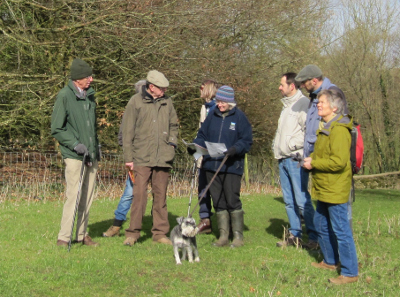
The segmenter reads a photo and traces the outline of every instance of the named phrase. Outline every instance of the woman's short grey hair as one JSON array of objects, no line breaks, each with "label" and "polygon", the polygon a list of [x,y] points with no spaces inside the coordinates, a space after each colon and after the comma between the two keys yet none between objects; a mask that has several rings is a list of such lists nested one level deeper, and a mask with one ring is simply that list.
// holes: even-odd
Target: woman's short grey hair
[{"label": "woman's short grey hair", "polygon": [[229,105],[228,110],[232,110],[237,104],[238,103],[229,102],[228,105],[228,107]]},{"label": "woman's short grey hair", "polygon": [[336,108],[335,114],[339,114],[343,115],[344,114],[345,106],[345,101],[342,94],[339,92],[335,90],[331,89],[326,89],[328,90],[323,90],[319,92],[317,97],[318,99],[322,96],[325,95],[328,102],[331,108],[334,109]]}]

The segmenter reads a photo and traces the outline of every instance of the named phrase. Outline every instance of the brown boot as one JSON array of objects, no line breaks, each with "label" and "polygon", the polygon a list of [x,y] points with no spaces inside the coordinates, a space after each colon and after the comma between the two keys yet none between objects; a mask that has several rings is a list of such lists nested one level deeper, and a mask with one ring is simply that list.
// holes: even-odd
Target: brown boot
[{"label": "brown boot", "polygon": [[277,247],[281,247],[292,246],[301,247],[302,245],[302,239],[298,237],[296,237],[292,234],[290,232],[289,238],[288,236],[285,240],[277,242],[276,245]]},{"label": "brown boot", "polygon": [[203,218],[205,219],[201,219],[201,220],[197,227],[199,228],[198,234],[208,234],[212,233],[212,229],[211,222],[210,218]]},{"label": "brown boot", "polygon": [[99,245],[98,243],[93,241],[91,237],[88,235],[86,235],[82,241],[78,241],[78,243],[82,243],[84,245],[91,246],[95,247]]},{"label": "brown boot", "polygon": [[336,278],[330,278],[329,281],[331,283],[340,285],[343,284],[351,283],[359,281],[358,280],[358,276],[350,277],[345,276],[341,275]]},{"label": "brown boot", "polygon": [[317,268],[330,270],[335,271],[338,269],[338,265],[331,265],[327,264],[323,261],[319,262],[321,263],[313,262],[311,264],[312,266]]},{"label": "brown boot", "polygon": [[218,226],[219,231],[220,235],[218,241],[214,242],[213,245],[219,247],[227,246],[229,243],[229,239],[230,219],[229,212],[226,210],[219,212],[216,213]]},{"label": "brown boot", "polygon": [[112,226],[105,232],[103,232],[103,237],[110,237],[119,236],[120,234],[120,228],[122,227],[118,226]]},{"label": "brown boot", "polygon": [[68,245],[69,243],[65,241],[61,240],[57,240],[57,246],[68,247]]},{"label": "brown boot", "polygon": [[124,240],[123,244],[129,246],[133,246],[137,241],[137,239],[132,237],[128,237]]}]

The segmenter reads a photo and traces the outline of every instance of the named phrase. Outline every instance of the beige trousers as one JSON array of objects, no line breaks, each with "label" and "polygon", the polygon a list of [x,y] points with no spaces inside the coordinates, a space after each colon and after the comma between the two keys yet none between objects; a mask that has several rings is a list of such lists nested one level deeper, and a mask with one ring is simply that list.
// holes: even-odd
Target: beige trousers
[{"label": "beige trousers", "polygon": [[[66,188],[66,201],[63,208],[63,212],[61,222],[61,228],[58,236],[58,240],[69,241],[71,234],[72,221],[73,219],[79,187],[79,180],[81,171],[82,161],[74,159],[65,159],[64,161],[66,166],[65,170]],[[81,242],[87,234],[87,230],[89,215],[89,211],[93,200],[97,169],[98,169],[98,162],[94,161],[91,167],[85,166],[82,182],[81,193],[77,212],[76,235],[76,239]]]}]

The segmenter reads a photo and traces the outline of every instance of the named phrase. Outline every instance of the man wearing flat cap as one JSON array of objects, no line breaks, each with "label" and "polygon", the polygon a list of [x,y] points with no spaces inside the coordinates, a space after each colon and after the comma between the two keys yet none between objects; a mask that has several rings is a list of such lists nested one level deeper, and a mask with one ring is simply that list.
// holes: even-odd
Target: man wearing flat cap
[{"label": "man wearing flat cap", "polygon": [[82,183],[78,208],[78,217],[76,227],[76,240],[84,245],[97,246],[98,244],[93,241],[87,232],[89,213],[93,198],[100,151],[96,128],[96,104],[94,96],[94,90],[89,86],[93,80],[92,75],[92,68],[84,61],[80,59],[74,59],[71,66],[71,78],[68,83],[58,94],[54,107],[51,120],[51,135],[59,141],[61,153],[64,159],[65,164],[66,196],[67,199],[64,205],[57,245],[67,247],[71,236],[71,228],[74,215],[77,197],[79,190],[79,182],[82,166],[85,166],[82,178]]},{"label": "man wearing flat cap", "polygon": [[[316,131],[318,130],[321,118],[318,114],[317,104],[318,102],[317,96],[320,91],[328,89],[333,89],[341,94],[345,102],[344,113],[348,115],[347,103],[343,91],[330,81],[329,78],[323,76],[321,69],[315,65],[311,64],[306,66],[299,72],[295,78],[295,81],[300,84],[301,87],[306,89],[309,93],[310,101],[306,119],[306,127],[303,151],[303,158],[309,157],[314,150],[314,146],[317,139]],[[304,247],[311,249],[317,249],[319,246],[315,240],[311,239],[307,244],[303,244]],[[304,171],[303,178],[308,180],[308,171]],[[351,217],[351,205],[349,202],[348,212],[348,216]]]},{"label": "man wearing flat cap", "polygon": [[[317,97],[318,93],[322,90],[329,89],[333,89],[341,93],[341,94],[346,102],[345,97],[343,91],[340,89],[329,80],[329,78],[323,76],[321,69],[315,65],[311,64],[306,66],[299,72],[295,78],[296,82],[301,84],[301,87],[306,89],[309,92],[310,102],[309,108],[307,113],[306,124],[306,128],[304,148],[304,158],[309,156],[314,150],[314,145],[317,138],[316,133],[321,118],[318,115],[317,105],[318,101]],[[347,103],[345,105],[345,114],[348,114]]]},{"label": "man wearing flat cap", "polygon": [[130,227],[126,229],[124,245],[133,246],[139,238],[142,227],[142,220],[145,213],[147,202],[147,187],[150,180],[151,182],[153,198],[152,214],[153,218],[152,235],[154,242],[172,245],[171,241],[166,236],[170,229],[168,218],[166,195],[170,170],[174,159],[178,132],[178,119],[171,99],[165,95],[169,82],[163,74],[156,70],[152,70],[147,73],[146,83],[141,92],[134,95],[127,104],[123,117],[122,134],[125,166],[134,172],[134,187],[133,194],[134,198],[131,207]]}]

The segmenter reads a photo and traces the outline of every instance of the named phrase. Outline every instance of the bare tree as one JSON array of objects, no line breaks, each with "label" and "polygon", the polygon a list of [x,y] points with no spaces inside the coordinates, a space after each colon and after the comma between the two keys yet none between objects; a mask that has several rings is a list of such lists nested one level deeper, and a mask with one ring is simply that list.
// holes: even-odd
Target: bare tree
[{"label": "bare tree", "polygon": [[201,104],[198,88],[202,78],[211,77],[221,83],[232,85],[235,89],[239,107],[245,111],[253,125],[255,142],[253,153],[258,153],[270,160],[270,145],[281,107],[279,101],[280,95],[277,89],[280,76],[283,72],[300,69],[310,53],[318,52],[317,45],[320,36],[310,29],[319,27],[323,21],[319,16],[324,9],[325,1],[307,0],[294,1],[290,0],[232,0],[220,1],[192,0],[175,0],[171,1],[153,0],[140,1],[98,0],[75,1],[69,0],[3,0],[0,5],[0,144],[46,149],[54,146],[49,131],[51,110],[58,92],[68,80],[69,67],[73,58],[80,57],[89,62],[94,68],[94,87],[97,92],[100,137],[104,148],[110,150],[118,149],[115,139],[125,105],[134,92],[133,86],[136,81],[145,77],[148,70],[157,69],[165,73],[172,83],[168,93],[173,96],[180,121],[182,137],[191,139],[195,135],[198,123],[197,118]]},{"label": "bare tree", "polygon": [[342,8],[339,14],[335,16],[336,21],[340,20],[340,31],[341,37],[338,42],[333,43],[327,50],[329,56],[328,63],[331,73],[335,80],[345,92],[349,102],[351,114],[362,126],[365,145],[365,167],[367,171],[372,173],[398,170],[400,153],[399,146],[400,127],[397,120],[400,106],[398,99],[400,92],[396,86],[399,73],[398,49],[399,45],[399,8],[397,2],[381,0],[356,0],[354,1],[342,1]]}]

